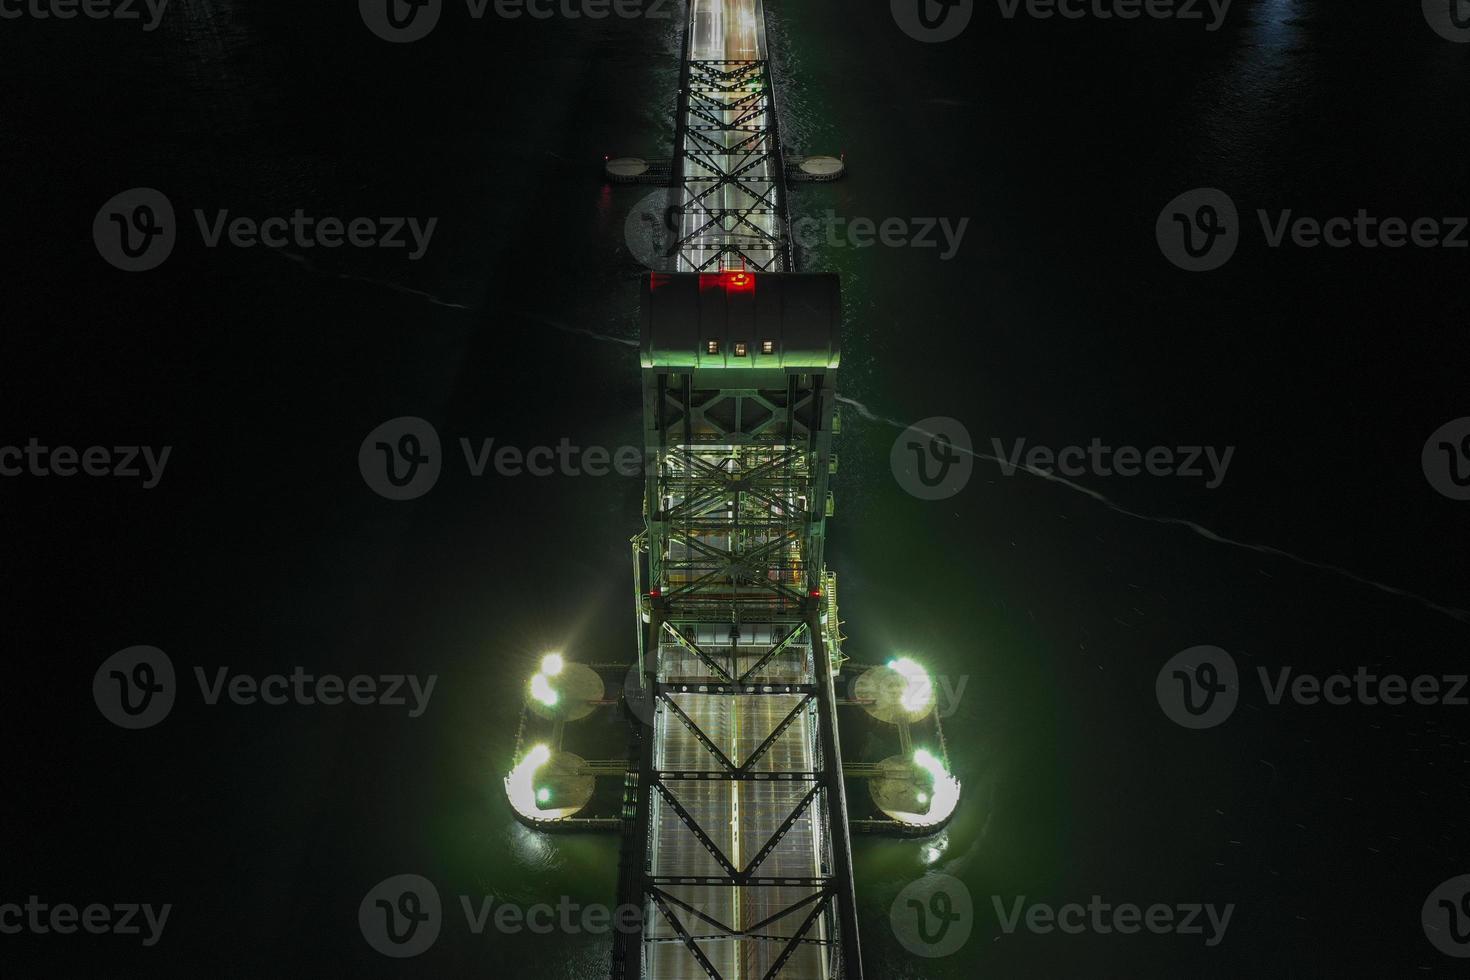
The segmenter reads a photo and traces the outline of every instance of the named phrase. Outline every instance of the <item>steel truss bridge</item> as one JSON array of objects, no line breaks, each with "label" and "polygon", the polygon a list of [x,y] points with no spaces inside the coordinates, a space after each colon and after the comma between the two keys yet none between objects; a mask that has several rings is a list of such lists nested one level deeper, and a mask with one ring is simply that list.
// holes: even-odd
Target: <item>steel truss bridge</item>
[{"label": "steel truss bridge", "polygon": [[628,698],[652,729],[642,740],[634,805],[623,847],[623,890],[644,909],[641,932],[618,939],[613,975],[631,978],[862,978],[848,823],[833,681],[839,655],[834,580],[823,564],[839,349],[840,296],[836,276],[796,274],[785,230],[785,179],[761,0],[690,0],[673,171],[672,245],[666,270],[643,282],[642,356],[646,464],[645,529],[634,541],[640,688]]}]

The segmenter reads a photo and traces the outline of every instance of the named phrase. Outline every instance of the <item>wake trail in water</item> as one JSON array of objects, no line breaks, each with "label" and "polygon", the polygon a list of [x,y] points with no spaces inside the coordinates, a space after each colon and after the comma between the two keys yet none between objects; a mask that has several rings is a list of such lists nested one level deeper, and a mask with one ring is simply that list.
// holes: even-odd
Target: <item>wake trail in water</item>
[{"label": "wake trail in water", "polygon": [[602,342],[616,344],[634,348],[640,347],[640,342],[636,340],[599,333],[588,328],[571,326],[542,316],[522,312],[521,316],[562,332],[591,338]]},{"label": "wake trail in water", "polygon": [[474,307],[440,298],[430,293],[387,281],[345,272],[335,272],[321,269],[304,256],[282,249],[276,248],[271,251],[283,259],[321,276],[343,280],[361,282],[387,289],[423,300],[437,306],[462,311],[472,311]]},{"label": "wake trail in water", "polygon": [[[1317,561],[1273,546],[1234,539],[1185,518],[1157,516],[1138,512],[1119,504],[1103,494],[1052,472],[1036,468],[1019,461],[1012,462],[985,452],[952,446],[976,458],[1024,471],[1033,476],[1060,485],[1094,500],[1115,512],[1133,519],[1161,525],[1182,527],[1211,542],[1285,560],[1306,568],[1324,572],[1389,595],[1410,600],[1460,622],[1470,623],[1470,611],[1445,605],[1419,594],[1366,577],[1343,567]],[[837,396],[837,401],[855,408],[862,417],[870,421],[936,438],[937,434],[876,413],[860,402],[844,396]]]},{"label": "wake trail in water", "polygon": [[[1213,543],[1282,559],[1303,567],[1324,572],[1389,595],[1410,600],[1459,622],[1470,623],[1470,611],[1444,605],[1422,595],[1368,578],[1343,567],[1313,560],[1273,546],[1233,539],[1188,519],[1144,514],[1122,506],[1103,494],[1052,472],[1039,469],[1019,461],[1012,462],[984,452],[954,446],[979,459],[1024,471],[1033,476],[1060,485],[1094,500],[1115,512],[1133,519],[1160,525],[1181,527]],[[340,279],[363,282],[419,298],[438,306],[470,312],[474,307],[442,299],[429,293],[382,280],[346,273],[335,273],[321,270],[303,256],[276,248],[281,257],[315,273]],[[521,314],[558,331],[637,349],[640,341],[599,333],[588,328],[575,327],[539,316]],[[936,438],[936,434],[875,413],[859,401],[838,395],[837,401],[853,407],[867,420]]]},{"label": "wake trail in water", "polygon": [[[476,307],[440,298],[431,293],[383,280],[350,273],[336,272],[321,269],[304,256],[282,249],[272,250],[282,258],[314,274],[336,279],[366,283],[420,299],[437,306],[458,311],[474,312]],[[635,348],[639,347],[639,341],[600,333],[587,328],[575,327],[537,315],[522,312],[518,315],[559,331]]]}]

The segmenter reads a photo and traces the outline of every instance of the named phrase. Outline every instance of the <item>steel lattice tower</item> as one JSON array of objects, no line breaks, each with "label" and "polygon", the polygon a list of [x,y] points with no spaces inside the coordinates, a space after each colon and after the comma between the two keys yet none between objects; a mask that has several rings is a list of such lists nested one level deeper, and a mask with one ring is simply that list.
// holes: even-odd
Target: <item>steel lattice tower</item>
[{"label": "steel lattice tower", "polygon": [[634,540],[641,692],[629,695],[653,729],[642,745],[634,831],[625,838],[625,887],[644,910],[642,932],[619,940],[614,973],[633,978],[862,977],[833,679],[839,654],[834,579],[823,563],[840,349],[840,294],[836,276],[796,274],[785,234],[785,181],[761,0],[692,0],[686,40],[673,177],[677,233],[670,270],[644,281],[642,344],[646,477],[645,530]]}]

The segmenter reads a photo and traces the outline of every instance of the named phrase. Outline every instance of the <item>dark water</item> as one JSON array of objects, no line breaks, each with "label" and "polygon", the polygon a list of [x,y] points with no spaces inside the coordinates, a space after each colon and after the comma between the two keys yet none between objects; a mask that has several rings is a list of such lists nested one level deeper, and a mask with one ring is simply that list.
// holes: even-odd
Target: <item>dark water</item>
[{"label": "dark water", "polygon": [[[173,903],[163,942],[150,950],[123,936],[0,936],[0,971],[9,976],[601,975],[606,937],[444,933],[429,955],[394,963],[364,945],[355,916],[364,891],[391,873],[422,873],[442,892],[519,903],[613,901],[617,848],[605,837],[539,837],[510,820],[501,793],[524,678],[546,648],[597,661],[631,656],[627,541],[639,524],[640,486],[631,478],[472,479],[459,464],[420,502],[393,505],[368,492],[355,466],[362,436],[388,417],[422,415],[444,436],[518,445],[637,443],[641,408],[633,348],[576,332],[636,338],[638,266],[623,244],[622,223],[643,192],[601,185],[604,153],[664,154],[672,136],[676,22],[473,22],[456,6],[429,40],[391,47],[365,32],[354,5],[175,1],[156,33],[103,22],[0,22],[4,254],[0,444],[172,445],[173,457],[157,490],[118,480],[0,479],[5,658],[1,901]],[[1311,214],[1456,215],[1470,209],[1470,124],[1463,111],[1470,51],[1433,36],[1415,4],[1238,1],[1219,32],[1168,22],[1007,21],[986,5],[961,41],[925,47],[901,35],[883,4],[770,2],[789,142],[804,151],[847,153],[851,179],[795,193],[798,215],[970,218],[962,250],[815,248],[806,267],[842,272],[847,319],[842,391],[884,418],[960,418],[978,443],[1237,446],[1226,482],[1088,477],[1079,481],[1136,514],[1179,517],[1459,608],[1467,604],[1466,509],[1429,489],[1418,461],[1427,434],[1466,410],[1465,252],[1267,249],[1257,230],[1222,271],[1187,276],[1160,257],[1152,226],[1165,201],[1197,185],[1226,188],[1240,206]],[[967,688],[945,729],[967,795],[955,823],[934,842],[855,841],[865,952],[872,977],[1366,977],[1459,975],[1422,935],[1419,906],[1440,881],[1466,872],[1466,707],[1272,707],[1254,686],[1226,726],[1187,733],[1159,712],[1153,680],[1164,660],[1197,643],[1229,649],[1243,669],[1447,674],[1465,670],[1466,623],[1330,572],[1120,513],[1068,488],[982,463],[960,497],[931,505],[904,494],[888,468],[896,429],[846,410],[829,559],[840,576],[849,653],[869,662],[906,650]],[[428,255],[348,250],[305,256],[202,246],[192,227],[162,269],[129,277],[100,262],[88,231],[102,201],[140,184],[164,189],[179,211],[439,216]],[[142,642],[167,650],[180,669],[439,674],[432,710],[209,707],[187,696],[159,728],[123,733],[101,718],[88,695],[94,670],[113,651]],[[1095,893],[1112,902],[1235,904],[1226,940],[1210,949],[1199,936],[1004,934],[990,899],[1085,903]],[[900,889],[931,869],[963,880],[978,908],[972,939],[949,959],[915,959],[894,940],[887,913]]]}]

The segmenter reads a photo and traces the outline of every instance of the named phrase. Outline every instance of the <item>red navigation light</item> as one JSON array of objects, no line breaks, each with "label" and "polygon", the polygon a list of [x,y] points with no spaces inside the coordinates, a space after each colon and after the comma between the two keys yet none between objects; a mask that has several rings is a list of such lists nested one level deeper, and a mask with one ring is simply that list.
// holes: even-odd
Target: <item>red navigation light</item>
[{"label": "red navigation light", "polygon": [[718,289],[728,292],[738,291],[743,292],[754,291],[756,284],[756,277],[755,273],[742,269],[721,270],[717,273],[699,273],[699,287],[701,291]]},{"label": "red navigation light", "polygon": [[810,598],[821,598],[822,593],[820,589],[812,589],[810,592]]},{"label": "red navigation light", "polygon": [[649,598],[657,598],[661,597],[661,589],[657,588],[649,589]]}]

